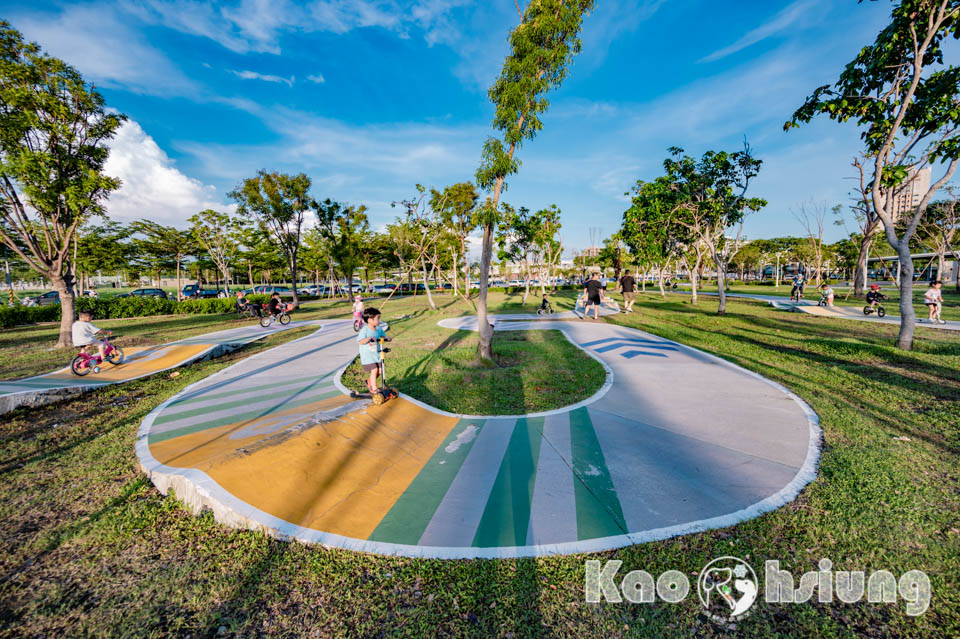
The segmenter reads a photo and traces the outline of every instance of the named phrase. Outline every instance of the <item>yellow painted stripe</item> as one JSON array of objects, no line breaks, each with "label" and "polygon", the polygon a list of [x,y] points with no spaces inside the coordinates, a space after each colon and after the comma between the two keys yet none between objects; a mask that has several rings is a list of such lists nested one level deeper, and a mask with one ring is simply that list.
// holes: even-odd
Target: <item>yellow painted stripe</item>
[{"label": "yellow painted stripe", "polygon": [[[153,444],[149,448],[158,461],[181,467],[193,467],[204,471],[231,494],[257,508],[289,522],[313,529],[365,540],[410,484],[457,423],[457,418],[438,415],[399,398],[382,406],[354,412],[321,426],[314,427],[276,444],[253,449],[250,454],[238,453],[237,448],[249,448],[264,436],[233,440],[227,437],[230,431],[250,424],[221,427]],[[314,412],[301,406],[297,412]]]},{"label": "yellow painted stripe", "polygon": [[[157,348],[153,347],[145,348],[141,347],[125,349],[125,358],[129,359],[134,354],[143,352],[148,350],[153,351],[162,348],[167,349],[161,355],[141,361],[137,360],[129,361],[116,366],[106,363],[101,366],[101,374],[90,374],[87,378],[105,382],[112,381],[119,382],[172,367],[210,348],[213,344],[189,344]],[[79,380],[80,378],[70,372],[66,371],[45,376],[45,378]]]}]

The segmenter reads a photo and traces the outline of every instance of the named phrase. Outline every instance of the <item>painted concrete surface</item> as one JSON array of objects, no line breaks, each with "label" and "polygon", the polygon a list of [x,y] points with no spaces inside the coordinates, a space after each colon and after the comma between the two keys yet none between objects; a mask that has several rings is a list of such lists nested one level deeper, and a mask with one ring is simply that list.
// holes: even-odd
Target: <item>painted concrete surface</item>
[{"label": "painted concrete surface", "polygon": [[[608,377],[600,392],[574,406],[530,415],[476,416],[445,413],[404,395],[377,408],[365,400],[350,399],[338,377],[357,354],[356,338],[349,321],[326,322],[316,333],[241,361],[171,397],[144,419],[136,443],[141,465],[162,492],[172,490],[195,510],[209,508],[220,522],[317,544],[392,555],[450,558],[532,556],[608,549],[732,524],[784,505],[815,477],[821,434],[815,413],[783,387],[700,351],[633,329],[592,321],[544,319],[533,316],[496,316],[496,330],[555,329],[604,365]],[[438,330],[476,328],[475,317],[445,319]],[[392,346],[403,349],[401,334]]]},{"label": "painted concrete surface", "polygon": [[[808,299],[795,301],[779,296],[757,294],[727,293],[728,297],[754,300],[767,302],[772,306],[779,309],[801,312],[818,316],[896,325],[900,325],[900,316],[888,314],[881,319],[876,314],[864,315],[862,311],[862,306],[845,306],[823,307],[819,306],[816,300]],[[929,322],[926,318],[923,311],[918,311],[916,327],[953,331],[960,331],[960,322],[947,320],[945,324],[937,324]],[[698,294],[716,297],[718,293],[712,292],[698,292]],[[680,291],[681,295],[691,293]]]},{"label": "painted concrete surface", "polygon": [[[896,325],[900,325],[900,316],[888,314],[882,318],[878,317],[875,313],[868,316],[864,315],[861,307],[836,306],[832,307],[821,307],[813,305],[794,309],[798,311],[818,316]],[[935,329],[951,331],[960,331],[960,322],[947,320],[945,324],[930,323],[923,311],[917,311],[917,327],[922,328]]]},{"label": "painted concrete surface", "polygon": [[[200,360],[225,354],[275,333],[300,327],[316,325],[317,321],[301,322],[292,322],[285,326],[275,323],[269,328],[262,328],[257,324],[210,333],[152,347],[132,347],[124,350],[124,362],[115,366],[109,363],[102,364],[100,373],[91,373],[83,377],[75,376],[68,367],[50,373],[20,380],[0,382],[0,415],[21,406],[38,406],[57,401],[65,397],[93,390],[102,386],[130,381],[185,365]],[[68,356],[72,359],[75,352],[71,351]]]}]

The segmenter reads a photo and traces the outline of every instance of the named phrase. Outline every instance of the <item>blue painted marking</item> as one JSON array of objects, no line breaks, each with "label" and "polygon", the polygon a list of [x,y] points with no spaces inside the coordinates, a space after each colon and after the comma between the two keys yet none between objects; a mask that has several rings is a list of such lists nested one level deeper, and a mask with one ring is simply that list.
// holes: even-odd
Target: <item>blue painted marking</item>
[{"label": "blue painted marking", "polygon": [[655,345],[669,346],[675,348],[668,342],[651,340],[640,338],[625,338],[613,337],[580,344],[581,347],[588,347],[611,342],[633,343]]},{"label": "blue painted marking", "polygon": [[620,354],[622,357],[630,359],[639,355],[654,356],[662,357],[666,358],[668,356],[666,354],[657,352],[651,352],[636,350],[632,350]]},{"label": "blue painted marking", "polygon": [[[636,346],[637,342],[624,341],[619,343],[610,344],[594,349],[596,352],[601,353],[624,347]],[[677,351],[677,347],[667,344],[652,342],[643,342],[643,347],[666,350]]]}]

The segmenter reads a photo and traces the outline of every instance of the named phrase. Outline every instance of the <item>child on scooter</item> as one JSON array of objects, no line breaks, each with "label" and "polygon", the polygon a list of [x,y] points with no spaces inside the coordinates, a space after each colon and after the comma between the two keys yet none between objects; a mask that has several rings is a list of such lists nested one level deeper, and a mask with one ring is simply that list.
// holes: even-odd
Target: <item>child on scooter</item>
[{"label": "child on scooter", "polygon": [[75,346],[86,348],[92,345],[96,345],[98,349],[100,361],[105,361],[105,346],[104,342],[96,337],[98,333],[103,333],[111,336],[113,332],[109,330],[101,330],[91,323],[92,315],[91,311],[80,311],[78,314],[78,321],[75,321],[72,326],[72,341]]},{"label": "child on scooter", "polygon": [[362,314],[364,325],[359,332],[357,338],[360,360],[363,370],[369,373],[367,381],[367,387],[371,394],[378,392],[378,377],[381,373],[380,339],[384,339],[389,342],[393,338],[387,337],[380,325],[380,310],[371,307],[364,310]]}]

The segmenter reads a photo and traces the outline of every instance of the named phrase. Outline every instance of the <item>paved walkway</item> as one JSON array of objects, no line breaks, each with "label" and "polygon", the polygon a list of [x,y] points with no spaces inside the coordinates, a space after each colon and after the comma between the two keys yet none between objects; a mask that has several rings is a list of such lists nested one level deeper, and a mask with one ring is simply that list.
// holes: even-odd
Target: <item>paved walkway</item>
[{"label": "paved walkway", "polygon": [[[821,437],[817,417],[807,405],[783,387],[700,351],[633,329],[592,321],[529,320],[537,316],[496,316],[496,330],[556,329],[604,365],[608,378],[598,393],[574,406],[530,415],[476,416],[445,413],[405,396],[378,407],[349,398],[338,377],[356,355],[355,335],[349,321],[326,322],[316,333],[248,358],[172,396],[144,419],[136,442],[140,464],[163,493],[171,489],[194,509],[210,508],[220,522],[314,543],[391,555],[450,558],[528,556],[603,550],[733,524],[789,503],[815,475]],[[475,317],[441,321],[445,328],[474,328]],[[395,349],[403,349],[402,335],[396,335]]]},{"label": "paved walkway", "polygon": [[[107,363],[102,364],[100,373],[80,377],[73,374],[68,367],[50,373],[20,380],[0,382],[0,415],[21,406],[37,406],[57,401],[63,397],[89,391],[107,385],[126,382],[185,365],[198,360],[218,356],[275,333],[299,327],[315,325],[316,321],[301,322],[292,322],[285,327],[277,323],[266,329],[256,324],[211,333],[181,340],[158,346],[124,348],[125,361],[117,366]],[[68,357],[72,358],[77,352],[69,351]]]},{"label": "paved walkway", "polygon": [[[766,302],[778,309],[795,311],[819,316],[878,323],[891,324],[899,326],[901,316],[888,314],[883,319],[874,314],[868,316],[863,314],[861,306],[848,306],[820,307],[817,303],[818,296],[814,299],[807,298],[800,301],[792,301],[788,298],[780,296],[756,294],[728,293],[727,297],[757,300]],[[954,331],[960,330],[960,322],[954,321],[948,321],[944,324],[934,324],[926,320],[926,310],[917,310],[917,327]],[[717,296],[716,292],[698,292],[698,295]],[[680,291],[682,295],[691,293]]]}]

